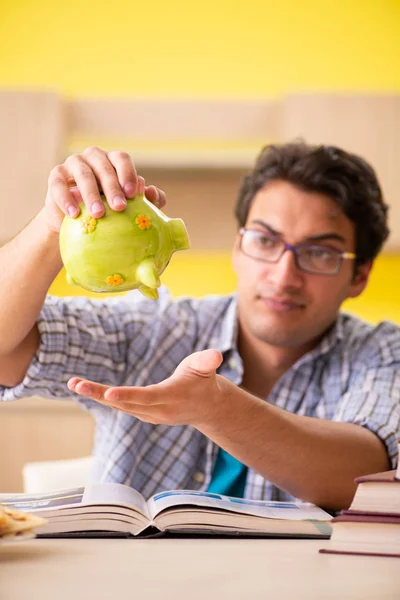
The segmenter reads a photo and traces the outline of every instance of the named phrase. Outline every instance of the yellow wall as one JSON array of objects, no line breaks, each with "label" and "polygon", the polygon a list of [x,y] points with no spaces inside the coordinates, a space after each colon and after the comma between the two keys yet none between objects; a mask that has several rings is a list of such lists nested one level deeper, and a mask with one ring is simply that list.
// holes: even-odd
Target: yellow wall
[{"label": "yellow wall", "polygon": [[203,0],[199,2],[184,0],[115,0],[109,3],[86,0],[59,2],[52,0],[5,0],[0,6],[0,86],[51,87],[69,95],[135,95],[151,97],[259,97],[279,95],[289,90],[335,90],[400,91],[400,0]]},{"label": "yellow wall", "polygon": [[[0,86],[53,88],[68,96],[113,96],[234,98],[278,96],[288,91],[298,90],[400,92],[400,0],[203,0],[199,2],[184,0],[115,0],[111,3],[85,0],[58,2],[51,0],[6,0],[0,7]],[[184,254],[175,256],[162,279],[176,295],[231,291],[235,284],[228,253],[218,254]],[[383,256],[378,262],[369,288],[361,298],[345,305],[368,319],[392,318],[400,323],[400,292],[392,286],[394,272],[399,272],[400,258]],[[78,289],[68,288],[60,275],[51,290],[58,294],[81,293]]]},{"label": "yellow wall", "polygon": [[[231,266],[231,257],[230,252],[209,252],[198,253],[190,251],[175,254],[161,278],[163,284],[168,286],[174,296],[189,295],[199,297],[209,294],[221,294],[233,292],[236,286],[236,279]],[[400,255],[383,255],[378,258],[374,266],[368,287],[359,298],[349,300],[344,303],[343,309],[353,313],[370,322],[378,322],[382,320],[392,320],[400,325],[400,287],[393,285],[393,281],[400,272]],[[96,298],[102,297],[101,295],[87,292],[78,287],[71,286],[65,282],[65,271],[61,271],[49,292],[62,296],[83,294]]]}]

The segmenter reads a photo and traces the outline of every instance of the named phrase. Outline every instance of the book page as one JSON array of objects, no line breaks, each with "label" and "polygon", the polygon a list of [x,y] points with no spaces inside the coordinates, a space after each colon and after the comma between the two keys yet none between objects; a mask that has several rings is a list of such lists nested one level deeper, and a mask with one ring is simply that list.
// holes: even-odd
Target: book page
[{"label": "book page", "polygon": [[90,484],[84,487],[61,490],[54,492],[35,494],[1,494],[0,499],[1,503],[7,506],[18,508],[27,512],[46,511],[69,508],[88,505],[110,505],[132,506],[148,518],[148,513],[146,503],[142,495],[134,489],[122,484],[110,483],[104,483],[100,484]]},{"label": "book page", "polygon": [[84,492],[84,487],[59,490],[55,492],[50,492],[34,494],[27,494],[23,493],[15,494],[10,493],[0,494],[0,500],[2,504],[29,512],[34,512],[42,510],[52,510],[64,507],[71,507],[82,503]]},{"label": "book page", "polygon": [[82,502],[83,505],[94,504],[98,505],[103,504],[109,504],[124,506],[134,507],[147,516],[149,516],[145,499],[143,497],[140,493],[127,485],[115,483],[102,483],[100,484],[90,484],[86,486],[83,497]]},{"label": "book page", "polygon": [[309,503],[293,502],[267,501],[256,501],[239,498],[235,498],[212,493],[184,490],[178,490],[158,493],[148,500],[149,513],[152,520],[161,512],[165,510],[174,508],[179,509],[180,506],[188,505],[264,517],[274,519],[305,520],[309,519],[314,520],[329,521],[333,517],[321,509]]}]

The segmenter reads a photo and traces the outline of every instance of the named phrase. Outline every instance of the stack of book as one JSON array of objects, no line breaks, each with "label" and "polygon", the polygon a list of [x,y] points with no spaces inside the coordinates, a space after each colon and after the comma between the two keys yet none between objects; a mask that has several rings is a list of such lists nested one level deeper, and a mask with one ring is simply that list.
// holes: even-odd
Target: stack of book
[{"label": "stack of book", "polygon": [[[326,553],[389,556],[400,557],[400,460],[395,470],[363,476],[356,479],[357,487],[350,509],[343,511],[331,521],[332,533],[329,544],[319,552]],[[398,447],[400,459],[400,441]]]}]

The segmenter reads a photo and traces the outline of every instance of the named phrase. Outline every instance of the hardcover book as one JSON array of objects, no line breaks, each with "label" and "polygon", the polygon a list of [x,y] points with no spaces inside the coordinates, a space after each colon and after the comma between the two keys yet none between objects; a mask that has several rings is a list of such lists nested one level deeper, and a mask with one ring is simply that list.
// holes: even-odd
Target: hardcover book
[{"label": "hardcover book", "polygon": [[348,514],[342,514],[332,520],[332,535],[330,541],[326,547],[320,550],[321,553],[360,554],[383,556],[400,557],[400,516],[372,516],[368,514]]},{"label": "hardcover book", "polygon": [[376,513],[393,514],[400,515],[400,480],[396,478],[396,470],[383,472],[359,477],[355,480],[357,487],[353,500],[349,508],[350,511],[356,511]]}]

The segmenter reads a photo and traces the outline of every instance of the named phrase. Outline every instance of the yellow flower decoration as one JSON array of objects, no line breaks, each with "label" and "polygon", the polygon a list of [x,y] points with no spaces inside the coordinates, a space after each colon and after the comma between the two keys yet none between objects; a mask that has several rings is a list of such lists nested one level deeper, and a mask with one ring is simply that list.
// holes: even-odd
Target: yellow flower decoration
[{"label": "yellow flower decoration", "polygon": [[81,227],[83,233],[90,233],[94,231],[96,227],[97,223],[96,219],[92,217],[87,217],[89,218],[82,219],[80,223],[80,227]]},{"label": "yellow flower decoration", "polygon": [[106,282],[108,285],[117,286],[121,285],[124,281],[124,279],[121,275],[117,274],[115,274],[107,277]]},{"label": "yellow flower decoration", "polygon": [[151,227],[151,219],[149,216],[141,214],[136,217],[135,221],[139,228],[139,229],[143,230],[148,229]]}]

